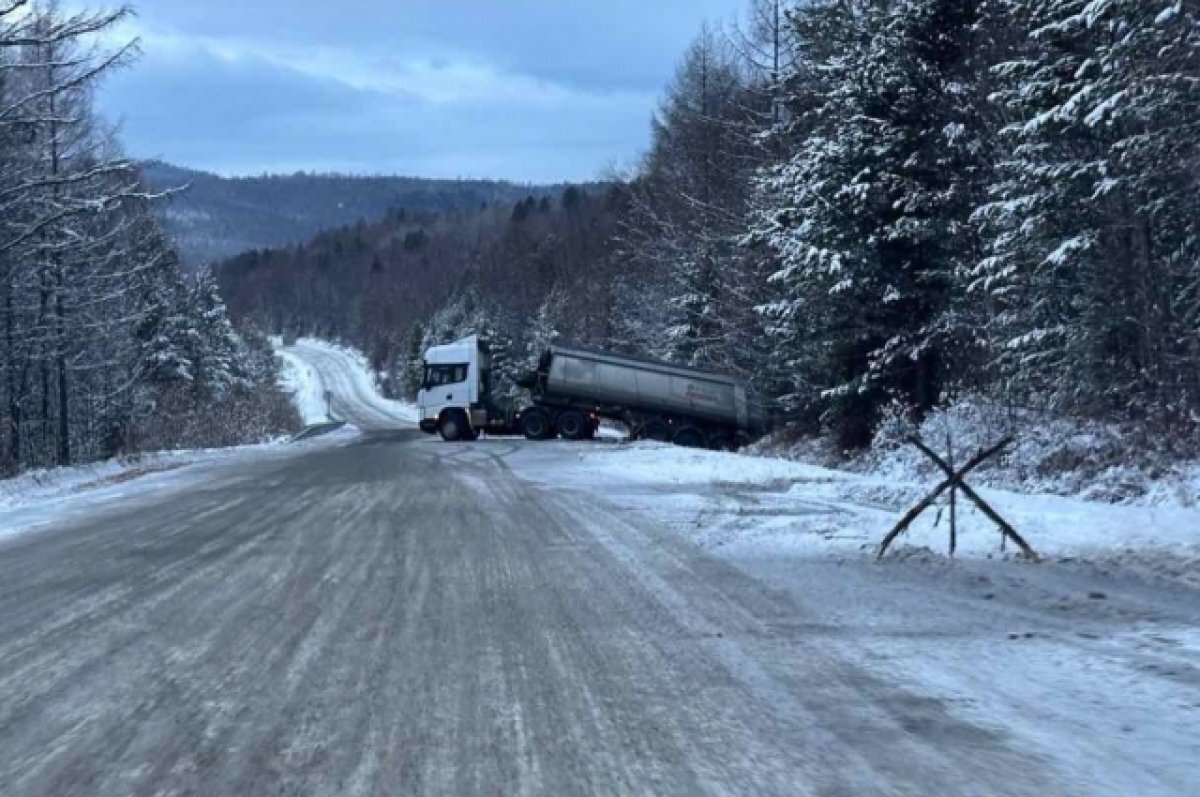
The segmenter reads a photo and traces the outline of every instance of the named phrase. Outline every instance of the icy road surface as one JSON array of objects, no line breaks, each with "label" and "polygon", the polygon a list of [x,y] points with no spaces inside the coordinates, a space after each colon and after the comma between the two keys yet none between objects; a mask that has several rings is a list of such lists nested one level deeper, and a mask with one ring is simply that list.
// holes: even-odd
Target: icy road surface
[{"label": "icy road surface", "polygon": [[959,719],[944,701],[890,682],[829,648],[829,632],[797,601],[652,525],[638,524],[576,495],[560,497],[515,479],[502,460],[407,433],[312,451],[289,461],[233,469],[197,490],[20,537],[0,546],[0,781],[4,795],[257,794],[773,793],[1060,794],[1071,790],[1034,751],[1018,749],[1002,730]]}]

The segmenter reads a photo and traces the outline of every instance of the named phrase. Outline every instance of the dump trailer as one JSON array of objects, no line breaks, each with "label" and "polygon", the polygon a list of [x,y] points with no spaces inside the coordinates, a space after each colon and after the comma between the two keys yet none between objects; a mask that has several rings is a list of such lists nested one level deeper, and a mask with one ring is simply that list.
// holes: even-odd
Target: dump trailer
[{"label": "dump trailer", "polygon": [[523,435],[532,440],[543,440],[558,436],[572,441],[593,438],[602,418],[625,423],[633,437],[696,447],[733,448],[762,433],[763,416],[744,383],[736,378],[652,360],[558,346],[550,347],[540,358],[537,369],[521,380],[520,385],[529,390],[530,401],[520,408],[500,407],[491,397],[491,365],[486,346],[475,336],[426,352],[424,385],[418,398],[422,429],[448,440],[473,440],[482,432]]}]

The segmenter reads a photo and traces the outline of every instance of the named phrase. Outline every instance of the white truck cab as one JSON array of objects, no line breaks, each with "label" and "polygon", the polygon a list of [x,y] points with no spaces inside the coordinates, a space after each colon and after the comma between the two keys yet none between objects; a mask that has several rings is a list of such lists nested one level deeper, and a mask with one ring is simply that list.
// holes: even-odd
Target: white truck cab
[{"label": "white truck cab", "polygon": [[487,367],[487,358],[480,344],[478,336],[473,335],[447,345],[432,347],[425,352],[422,387],[417,396],[420,428],[429,433],[439,432],[449,440],[473,439],[477,434],[478,425],[472,423],[472,411],[479,408]]}]

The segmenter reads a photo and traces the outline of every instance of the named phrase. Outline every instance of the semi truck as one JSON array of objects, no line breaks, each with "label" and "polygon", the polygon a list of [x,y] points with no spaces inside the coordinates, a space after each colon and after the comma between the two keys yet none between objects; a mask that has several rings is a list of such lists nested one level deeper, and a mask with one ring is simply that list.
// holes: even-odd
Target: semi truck
[{"label": "semi truck", "polygon": [[432,347],[425,353],[423,385],[418,395],[420,429],[449,441],[476,440],[481,433],[520,434],[533,441],[558,437],[572,441],[593,438],[602,418],[625,424],[634,438],[676,443],[683,446],[733,449],[763,432],[763,416],[747,386],[736,378],[664,362],[552,345],[541,355],[536,369],[518,382],[529,391],[529,402],[521,407],[504,406],[494,398],[491,359],[486,345],[478,336],[471,336],[448,345]]}]

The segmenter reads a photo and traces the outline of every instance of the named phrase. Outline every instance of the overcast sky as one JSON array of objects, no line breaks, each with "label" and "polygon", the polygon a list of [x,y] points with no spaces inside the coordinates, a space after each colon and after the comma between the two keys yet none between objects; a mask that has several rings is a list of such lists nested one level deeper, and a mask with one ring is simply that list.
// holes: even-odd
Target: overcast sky
[{"label": "overcast sky", "polygon": [[108,80],[99,99],[104,115],[118,123],[130,154],[228,174],[305,170],[440,176],[483,176],[538,182],[595,178],[611,167],[630,167],[648,144],[649,118],[685,47],[705,21],[728,22],[743,8],[743,0],[140,0],[137,20],[123,33],[141,36],[144,53],[139,63]]}]

